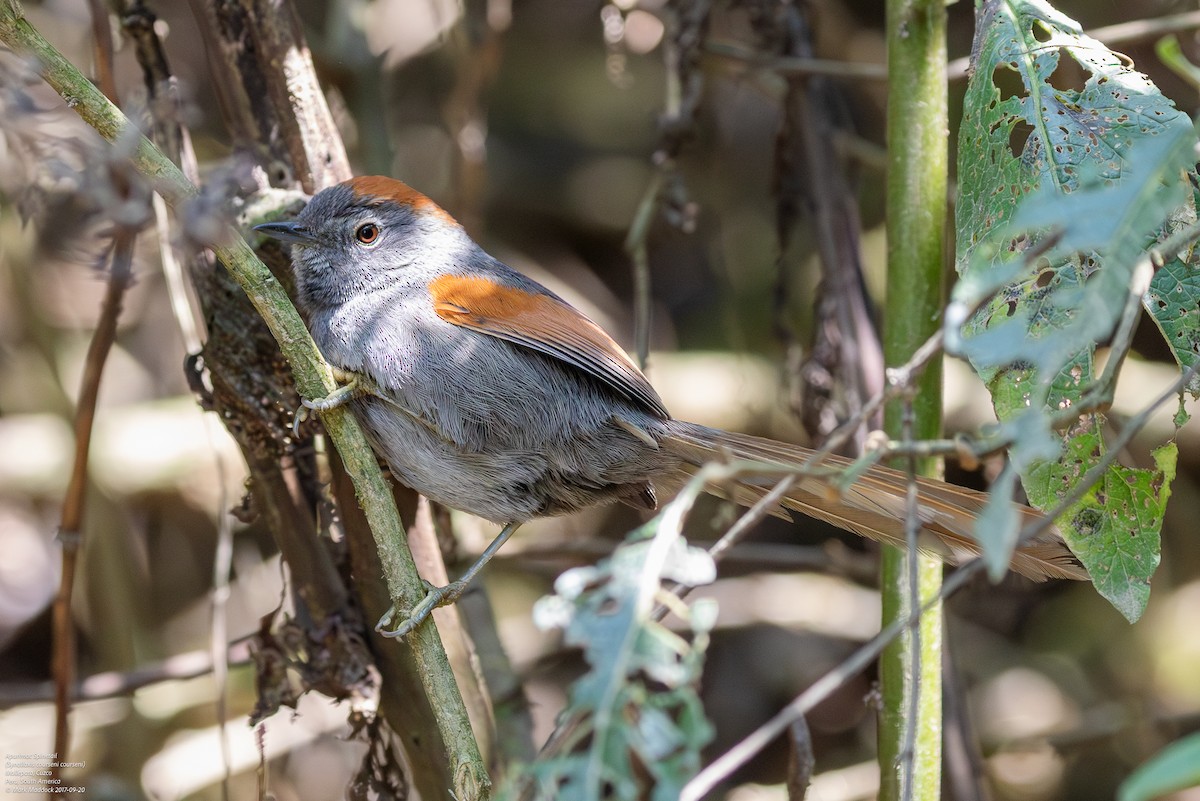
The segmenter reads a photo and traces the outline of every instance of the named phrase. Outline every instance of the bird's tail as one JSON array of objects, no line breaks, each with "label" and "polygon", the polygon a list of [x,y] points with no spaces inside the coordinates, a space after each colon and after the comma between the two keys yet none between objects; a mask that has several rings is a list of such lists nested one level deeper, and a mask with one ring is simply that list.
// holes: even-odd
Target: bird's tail
[{"label": "bird's tail", "polygon": [[[800,513],[880,542],[904,547],[908,477],[904,472],[874,465],[840,493],[825,479],[807,476],[801,478],[779,503],[783,509]],[[980,556],[980,548],[973,535],[976,519],[989,499],[987,493],[966,489],[935,480],[918,478],[918,513],[922,527],[921,548],[955,564]],[[660,446],[684,463],[676,480],[682,483],[704,464],[716,461],[749,460],[796,468],[807,463],[814,453],[811,449],[680,421],[670,421],[669,437]],[[1012,556],[1011,567],[1017,572],[1039,582],[1048,578],[1089,579],[1088,573],[1066,545],[1054,527],[1021,546]],[[780,477],[746,476],[734,484],[708,487],[710,492],[748,506],[767,494]],[[827,455],[815,467],[835,471],[850,465],[850,459]],[[1040,519],[1040,512],[1016,503],[1023,524]]]}]

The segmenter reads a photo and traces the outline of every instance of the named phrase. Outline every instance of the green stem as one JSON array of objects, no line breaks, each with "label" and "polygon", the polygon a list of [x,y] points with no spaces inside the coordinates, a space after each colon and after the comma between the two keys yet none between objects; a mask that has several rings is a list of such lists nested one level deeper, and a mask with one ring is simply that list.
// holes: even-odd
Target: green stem
[{"label": "green stem", "polygon": [[[198,193],[181,171],[130,123],[125,116],[27,22],[17,0],[0,0],[0,42],[18,54],[37,59],[43,77],[92,128],[116,146],[129,149],[131,161],[172,206],[179,206]],[[342,457],[376,541],[391,596],[399,609],[412,609],[425,595],[390,489],[357,422],[345,409],[323,413],[322,423]],[[300,394],[307,398],[321,398],[338,388],[329,369],[285,291],[232,226],[226,232],[226,244],[212,246],[214,253],[243,289],[266,322],[291,367]],[[490,781],[471,729],[466,709],[434,624],[429,620],[408,638],[453,763],[455,798],[463,800],[489,798]]]},{"label": "green stem", "polygon": [[[889,0],[887,14],[888,74],[904,78],[890,82],[888,101],[889,165],[887,195],[888,285],[884,347],[887,366],[900,365],[936,331],[943,300],[943,263],[947,186],[947,104],[944,0]],[[941,609],[938,605],[925,613],[919,625],[894,642],[881,656],[880,671],[883,706],[879,730],[880,800],[937,799],[940,794],[941,752]],[[943,569],[938,559],[885,546],[881,577],[884,625],[908,616],[912,610],[938,594]],[[911,387],[911,406],[895,401],[885,409],[885,427],[891,438],[911,440],[939,437],[941,422],[941,371],[935,360]],[[925,476],[938,474],[937,459],[914,459],[906,464]]]}]

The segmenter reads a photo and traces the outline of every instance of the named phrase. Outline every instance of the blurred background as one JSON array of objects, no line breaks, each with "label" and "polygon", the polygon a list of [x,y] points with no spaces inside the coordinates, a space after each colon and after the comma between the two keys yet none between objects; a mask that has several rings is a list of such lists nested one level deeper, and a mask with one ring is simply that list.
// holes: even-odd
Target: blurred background
[{"label": "blurred background", "polygon": [[[269,792],[281,799],[340,799],[365,747],[348,736],[345,710],[313,693],[256,732],[245,723],[256,696],[245,640],[282,601],[286,576],[272,539],[251,515],[232,516],[245,491],[241,455],[218,421],[200,410],[184,378],[185,345],[172,309],[152,233],[140,237],[131,289],[102,387],[92,451],[85,548],[74,602],[86,699],[75,706],[72,780],[94,798],[218,798],[226,763],[234,798],[255,793],[262,761]],[[663,0],[498,0],[464,5],[454,0],[296,1],[310,45],[357,172],[397,176],[448,208],[494,255],[554,288],[633,349],[633,271],[624,243],[655,171],[665,93]],[[1200,728],[1200,435],[1195,424],[1179,433],[1180,465],[1163,532],[1163,556],[1145,617],[1132,627],[1087,585],[977,582],[948,603],[948,724],[978,751],[950,756],[951,769],[982,772],[991,799],[1108,799],[1132,767],[1178,736]],[[778,142],[786,80],[737,56],[757,47],[744,5],[716,7],[698,65],[700,106],[678,148],[676,205],[647,232],[653,304],[649,374],[677,418],[803,442],[795,393],[797,356],[812,339],[812,299],[819,277],[812,229],[802,215],[781,255],[777,230]],[[27,87],[42,113],[23,122],[7,97],[0,154],[0,753],[53,750],[49,604],[58,580],[57,526],[72,455],[71,419],[85,353],[104,289],[88,236],[65,210],[22,206],[31,185],[53,190],[55,169],[14,144],[13,127],[31,125],[37,138],[91,141],[94,135],[45,87]],[[713,588],[722,610],[707,664],[704,692],[720,754],[879,629],[873,547],[810,522],[770,522],[730,556]],[[485,576],[502,638],[532,704],[538,737],[548,734],[579,660],[530,622],[530,606],[565,567],[597,560],[639,520],[630,510],[607,509],[525,526]],[[884,81],[868,69],[831,78],[842,165],[858,203],[866,287],[874,305],[883,304]],[[810,716],[817,764],[811,799],[870,799],[877,789],[871,674],[853,681]],[[150,3],[185,99],[201,172],[219,174],[231,158],[202,41],[187,3]],[[807,4],[815,56],[869,66],[885,64],[882,2],[815,0]],[[1172,382],[1177,370],[1152,323],[1145,320],[1111,415],[1115,426]],[[222,731],[210,655],[214,551],[222,528],[232,527],[233,565],[227,605],[228,639],[236,640]],[[29,19],[77,65],[91,63],[91,24],[85,0],[25,2]],[[1196,10],[1184,0],[1064,0],[1056,6],[1090,29]],[[992,419],[987,394],[962,364],[949,363],[946,390],[947,430],[972,431]],[[751,764],[719,792],[730,799],[783,799],[783,746]],[[1135,37],[1116,46],[1193,117],[1200,97],[1155,57],[1155,38]],[[1164,409],[1123,459],[1146,466],[1149,448],[1173,436],[1172,409]],[[950,5],[950,55],[966,57],[974,29],[970,2]],[[688,538],[702,542],[720,532],[730,513],[715,503],[693,518]],[[117,52],[118,82],[134,103],[143,78],[127,47]],[[491,524],[457,520],[467,553],[495,535]],[[948,467],[952,479],[981,488],[994,464],[970,475]],[[1193,28],[1177,33],[1193,62],[1200,54]],[[951,81],[952,126],[966,81]]]}]

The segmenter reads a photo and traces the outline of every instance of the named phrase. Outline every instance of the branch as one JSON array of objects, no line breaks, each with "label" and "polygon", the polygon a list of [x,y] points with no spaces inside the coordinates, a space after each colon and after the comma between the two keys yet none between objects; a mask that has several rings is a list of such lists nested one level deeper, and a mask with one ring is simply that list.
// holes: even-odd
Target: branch
[{"label": "branch", "polygon": [[[886,198],[888,261],[887,304],[884,316],[884,363],[902,363],[938,330],[938,318],[944,304],[943,263],[948,178],[946,58],[946,13],[944,0],[889,0],[887,7],[888,72],[906,79],[888,83],[887,133],[889,162]],[[883,650],[879,666],[882,707],[879,717],[880,800],[938,798],[941,778],[941,611],[936,602],[911,631]],[[939,478],[942,466],[936,459],[919,460],[911,455],[902,464],[908,475],[905,518],[906,550],[885,546],[881,550],[881,595],[884,621],[900,620],[923,608],[924,599],[938,598],[943,571],[939,558],[920,552],[916,475]],[[885,409],[885,430],[905,443],[938,436],[941,429],[941,365],[935,362],[926,369],[900,398]],[[889,383],[902,376],[888,370]]]},{"label": "branch", "polygon": [[[64,501],[58,538],[62,546],[62,575],[53,605],[53,640],[52,671],[55,681],[55,752],[61,756],[58,762],[67,761],[70,742],[69,730],[70,692],[74,680],[75,646],[71,605],[82,535],[88,477],[87,467],[97,400],[105,363],[114,341],[124,295],[132,279],[132,260],[135,230],[120,226],[114,235],[109,279],[98,322],[87,353],[74,425],[75,445],[74,462]],[[58,767],[53,767],[54,778],[58,778]]]},{"label": "branch", "polygon": [[[126,671],[108,671],[94,674],[78,681],[72,688],[71,697],[78,701],[93,701],[128,696],[142,688],[163,682],[185,680],[207,675],[215,670],[211,651],[197,650],[171,656],[161,661]],[[0,709],[9,709],[28,704],[51,702],[56,698],[56,688],[53,682],[6,682],[0,685]],[[226,657],[229,665],[249,665],[251,661],[249,638],[241,638],[226,645]]]},{"label": "branch", "polygon": [[691,0],[668,7],[667,34],[663,47],[666,70],[663,113],[660,118],[660,140],[653,158],[654,172],[638,205],[623,247],[633,263],[635,348],[639,366],[644,370],[648,363],[651,322],[651,278],[648,250],[648,238],[651,226],[660,213],[674,226],[689,234],[694,224],[694,208],[687,198],[676,160],[684,141],[690,133],[703,95],[704,78],[699,66],[699,55],[711,10],[711,0]]},{"label": "branch", "polygon": [[[710,55],[742,62],[756,68],[770,70],[782,76],[826,76],[851,80],[884,81],[888,80],[888,69],[884,64],[801,57],[766,56],[757,51],[732,42],[706,41],[703,47]],[[1086,35],[1098,40],[1110,47],[1150,39],[1170,33],[1186,31],[1200,28],[1200,11],[1191,11],[1149,19],[1131,21],[1085,31]],[[962,80],[968,77],[969,56],[948,61],[946,72],[948,80]]]}]

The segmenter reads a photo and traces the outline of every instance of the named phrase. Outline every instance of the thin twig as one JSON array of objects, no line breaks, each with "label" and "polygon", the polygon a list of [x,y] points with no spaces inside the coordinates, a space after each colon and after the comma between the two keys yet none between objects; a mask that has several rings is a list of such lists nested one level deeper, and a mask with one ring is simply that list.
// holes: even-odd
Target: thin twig
[{"label": "thin twig", "polygon": [[716,562],[722,560],[732,547],[740,542],[751,529],[768,517],[800,477],[793,473],[782,480],[735,522],[719,540],[710,547],[709,553]]},{"label": "thin twig", "polygon": [[[53,606],[54,647],[52,665],[56,683],[55,705],[56,711],[55,752],[59,754],[59,762],[68,760],[70,740],[69,731],[70,691],[74,682],[75,658],[74,626],[71,614],[71,604],[79,551],[82,543],[88,472],[88,457],[99,389],[107,356],[114,341],[124,295],[131,281],[133,247],[136,235],[132,229],[119,226],[114,234],[109,279],[100,314],[86,357],[74,425],[75,447],[73,467],[64,500],[59,536],[62,547],[62,574]],[[59,778],[55,766],[52,778]]]},{"label": "thin twig", "polygon": [[789,752],[786,786],[789,801],[804,801],[811,782],[815,766],[815,758],[811,732],[805,719],[801,717],[788,728]]},{"label": "thin twig", "polygon": [[[1200,713],[1194,711],[1132,710],[1126,705],[1116,701],[1110,701],[1095,708],[1083,710],[1080,715],[1081,722],[1077,727],[1069,730],[1018,737],[1003,742],[1005,752],[1040,751],[1048,747],[1061,754],[1068,754],[1086,749],[1099,743],[1112,742],[1116,735],[1127,732],[1131,738],[1142,740],[1146,739],[1148,723],[1158,727],[1166,739],[1172,739],[1180,733],[1200,730]],[[1113,707],[1118,709],[1113,715]]]},{"label": "thin twig", "polygon": [[[70,692],[75,670],[75,633],[70,611],[79,551],[82,543],[87,474],[87,462],[99,388],[105,362],[114,340],[123,297],[131,276],[132,252],[135,233],[119,225],[113,237],[111,266],[108,285],[95,331],[87,353],[74,426],[75,442],[75,459],[64,502],[59,537],[63,550],[60,582],[53,606],[53,641],[51,663],[57,686],[55,701],[55,751],[62,756],[51,765],[52,779],[59,780],[61,773],[59,762],[67,760],[70,740],[69,726]],[[90,0],[95,58],[101,89],[112,103],[119,103],[113,68],[113,46],[107,11],[101,0]],[[111,177],[118,194],[124,195],[128,188],[126,182],[114,172]]]},{"label": "thin twig", "polygon": [[[204,427],[218,480],[219,496],[216,504],[217,534],[212,569],[210,652],[216,689],[215,711],[223,770],[220,788],[222,800],[229,801],[233,758],[227,733],[229,664],[227,659],[228,617],[227,613],[233,557],[233,534],[226,493],[227,463],[216,446],[219,424],[213,415],[204,415]],[[120,9],[122,27],[135,43],[135,54],[142,71],[154,121],[152,132],[156,144],[175,162],[185,168],[194,161],[189,138],[174,114],[179,107],[162,43],[154,26],[155,17],[137,0],[132,7]],[[176,245],[171,230],[171,221],[162,198],[156,194],[152,198],[155,225],[158,233],[159,254],[172,310],[188,354],[199,353],[201,348],[200,327],[186,291],[181,259],[176,257]],[[207,253],[196,253],[191,257],[197,260],[212,259]]]},{"label": "thin twig", "polygon": [[93,50],[98,84],[106,96],[116,105],[120,102],[115,78],[113,42],[108,10],[103,0],[88,0],[93,39]]},{"label": "thin twig", "polygon": [[668,6],[667,34],[663,46],[665,73],[663,113],[660,119],[660,143],[653,156],[654,171],[637,209],[624,245],[633,263],[634,275],[634,312],[635,350],[639,366],[644,370],[647,366],[651,325],[651,277],[648,259],[648,237],[651,225],[670,194],[670,202],[681,206],[668,216],[672,223],[690,233],[692,212],[681,198],[682,186],[678,179],[677,156],[692,125],[701,99],[704,79],[698,63],[711,7],[711,0],[691,0]]},{"label": "thin twig", "polygon": [[217,546],[213,557],[212,574],[210,649],[216,687],[216,713],[223,770],[221,785],[221,801],[229,801],[233,759],[227,731],[228,717],[227,695],[229,672],[226,642],[228,638],[228,602],[231,595],[231,578],[233,562],[233,528],[231,524],[227,494],[226,467],[213,435],[215,423],[210,415],[205,415],[205,426],[214,460],[219,489],[217,507]]},{"label": "thin twig", "polygon": [[[818,450],[799,468],[778,468],[784,476],[771,491],[750,507],[708,551],[718,562],[727,550],[742,539],[759,523],[766,518],[791,488],[799,477],[819,469],[821,462],[851,438],[865,421],[871,419],[889,398],[907,392],[913,379],[941,349],[942,334],[939,330],[915,351],[907,363],[888,371],[888,384],[865,403],[826,439],[824,447]],[[669,590],[681,598],[686,597],[693,588],[677,584]],[[654,619],[661,620],[669,610],[661,605],[654,611]]]},{"label": "thin twig", "polygon": [[[858,198],[852,189],[835,141],[846,116],[833,82],[822,76],[791,77],[781,105],[783,109],[775,147],[776,273],[773,327],[785,353],[792,390],[788,402],[813,441],[821,441],[847,416],[883,386],[885,365],[878,331],[872,317],[863,274]],[[820,279],[813,302],[815,320],[808,352],[802,355],[786,311],[789,304],[788,256],[799,221],[805,217],[819,254]],[[808,12],[802,4],[792,4],[760,19],[761,34],[786,56],[811,57],[813,52]],[[879,415],[861,425],[852,443],[841,449],[847,455],[861,454],[869,429],[880,426]]]},{"label": "thin twig", "polygon": [[[818,75],[855,80],[886,81],[888,77],[886,64],[841,61],[815,58],[771,57],[734,43],[710,41],[705,43],[704,50],[714,56],[740,61],[757,68],[770,70],[784,76]],[[1149,39],[1166,34],[1200,28],[1200,11],[1191,11],[1150,19],[1138,20],[1097,28],[1083,33],[1111,47]],[[962,80],[968,76],[969,56],[949,60],[946,70],[948,80]]]},{"label": "thin twig", "polygon": [[648,258],[647,240],[650,227],[658,211],[665,167],[660,164],[651,177],[636,211],[624,244],[633,264],[634,291],[633,295],[634,311],[634,333],[635,351],[639,366],[643,369],[647,368],[649,351],[652,284]]},{"label": "thin twig", "polygon": [[943,721],[945,761],[946,796],[960,801],[988,801],[988,794],[984,784],[984,770],[982,757],[972,724],[967,702],[966,691],[952,653],[948,651],[942,665],[944,710]]},{"label": "thin twig", "polygon": [[685,786],[679,801],[698,801],[722,780],[747,762],[787,729],[795,719],[804,715],[872,663],[888,644],[908,628],[917,624],[923,613],[966,584],[967,580],[984,569],[983,561],[976,559],[956,570],[945,582],[938,596],[905,617],[895,620],[852,654],[836,668],[825,674],[773,717],[704,769]]},{"label": "thin twig", "polygon": [[887,67],[883,64],[842,61],[809,57],[781,56],[768,56],[756,51],[731,42],[709,41],[703,46],[706,52],[712,55],[742,62],[757,68],[766,69],[785,77],[800,76],[824,76],[857,80],[883,81],[887,79]]},{"label": "thin twig", "polygon": [[[184,681],[213,673],[214,667],[211,651],[196,650],[171,656],[161,661],[126,671],[109,671],[95,674],[79,680],[72,688],[71,696],[75,702],[95,701],[128,696],[143,688],[170,681]],[[56,694],[55,681],[33,683],[9,682],[0,685],[0,710],[55,701]],[[249,665],[251,661],[250,643],[254,636],[246,636],[228,643],[225,652],[228,663],[235,666]]]},{"label": "thin twig", "polygon": [[[852,437],[865,420],[869,419],[890,399],[908,391],[912,381],[936,354],[940,353],[942,342],[942,332],[938,331],[917,349],[906,363],[888,371],[888,383],[831,434],[822,448],[814,450],[811,456],[799,467],[787,468],[770,464],[769,469],[760,471],[761,475],[776,474],[787,476],[817,475],[823,461]],[[770,494],[757,502],[743,517],[749,518],[746,525],[735,524],[722,540],[737,532],[727,544],[731,545],[746,534],[746,529],[760,521],[772,507],[764,502],[771,496],[775,502],[784,495],[789,487],[781,488],[778,484]]]},{"label": "thin twig", "polygon": [[[732,545],[721,555],[720,562],[734,573],[770,569],[780,571],[812,571],[841,576],[863,586],[875,586],[878,577],[876,560],[868,553],[852,551],[837,539],[823,545],[809,546],[782,543],[742,542]],[[570,561],[578,563],[590,563],[611,555],[614,549],[614,542],[601,540],[589,540],[546,546],[539,546],[500,552],[495,560],[518,562],[521,569],[528,572],[532,563],[544,561]],[[556,576],[561,569],[549,566]]]},{"label": "thin twig", "polygon": [[[771,491],[757,501],[754,505],[735,521],[722,537],[707,550],[715,562],[720,561],[731,548],[772,512],[800,477],[796,472],[782,478]],[[695,588],[675,581],[666,591],[676,598],[682,600]],[[662,620],[670,610],[666,603],[661,603],[652,614],[651,619],[658,621]]]}]

